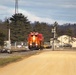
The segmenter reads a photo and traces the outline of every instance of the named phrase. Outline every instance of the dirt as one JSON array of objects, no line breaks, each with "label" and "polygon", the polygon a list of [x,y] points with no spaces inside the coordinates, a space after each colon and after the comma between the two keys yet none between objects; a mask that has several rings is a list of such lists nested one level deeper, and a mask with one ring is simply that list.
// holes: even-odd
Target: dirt
[{"label": "dirt", "polygon": [[10,64],[2,68],[0,68],[0,75],[76,75],[76,51],[47,51],[42,53],[41,53],[37,55],[34,55],[26,59],[21,60],[21,61]]}]

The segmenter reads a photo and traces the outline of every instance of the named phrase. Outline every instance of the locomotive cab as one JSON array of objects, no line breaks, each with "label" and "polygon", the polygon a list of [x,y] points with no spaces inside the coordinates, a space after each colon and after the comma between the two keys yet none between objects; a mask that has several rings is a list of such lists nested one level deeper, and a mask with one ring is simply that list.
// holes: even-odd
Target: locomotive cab
[{"label": "locomotive cab", "polygon": [[42,40],[40,40],[39,33],[35,32],[33,32],[29,34],[28,41],[28,45],[29,49],[37,49],[37,50],[42,48]]}]

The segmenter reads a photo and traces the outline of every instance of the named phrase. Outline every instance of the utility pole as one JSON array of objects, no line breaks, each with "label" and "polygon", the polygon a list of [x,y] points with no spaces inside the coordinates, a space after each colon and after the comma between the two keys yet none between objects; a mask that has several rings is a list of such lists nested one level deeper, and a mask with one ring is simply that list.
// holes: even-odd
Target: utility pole
[{"label": "utility pole", "polygon": [[10,21],[9,23],[9,27],[8,31],[9,29],[8,34],[9,34],[8,37],[9,45],[9,49],[11,49],[11,44],[10,33]]},{"label": "utility pole", "polygon": [[56,30],[54,26],[53,27],[52,31],[53,35],[53,41],[52,46],[53,52],[55,48],[55,43],[54,45],[55,41],[54,42],[55,38]]},{"label": "utility pole", "polygon": [[15,14],[19,13],[18,12],[18,0],[15,0]]},{"label": "utility pole", "polygon": [[52,46],[54,52],[55,49],[55,45],[56,33],[56,28],[58,24],[56,21],[53,26],[52,32],[53,34],[53,43]]},{"label": "utility pole", "polygon": [[[17,16],[16,16],[18,13],[18,0],[15,0],[15,17],[16,15],[15,20],[15,25],[17,25]],[[16,48],[16,41],[15,43],[15,50]],[[15,30],[15,32],[16,32],[16,31]]]},{"label": "utility pole", "polygon": [[10,51],[11,48],[11,44],[10,33],[10,24],[9,19],[7,19],[8,27],[8,45],[7,46]]}]

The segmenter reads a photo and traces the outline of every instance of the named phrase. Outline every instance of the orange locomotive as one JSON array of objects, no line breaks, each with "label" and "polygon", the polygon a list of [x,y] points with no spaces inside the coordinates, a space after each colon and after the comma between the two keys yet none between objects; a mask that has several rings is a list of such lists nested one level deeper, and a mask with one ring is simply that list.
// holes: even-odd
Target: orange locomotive
[{"label": "orange locomotive", "polygon": [[28,37],[28,45],[29,49],[32,49],[30,50],[35,49],[42,49],[43,47],[43,35],[37,32],[31,32]]}]

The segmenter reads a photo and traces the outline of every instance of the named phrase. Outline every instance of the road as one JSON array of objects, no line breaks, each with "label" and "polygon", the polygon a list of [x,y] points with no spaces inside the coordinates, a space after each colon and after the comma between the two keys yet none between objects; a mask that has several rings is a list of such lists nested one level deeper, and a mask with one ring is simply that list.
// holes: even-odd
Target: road
[{"label": "road", "polygon": [[2,68],[0,68],[0,75],[76,75],[76,52],[74,51],[48,51],[41,53],[37,55],[34,55],[28,58],[21,60],[21,61],[10,64]]}]

